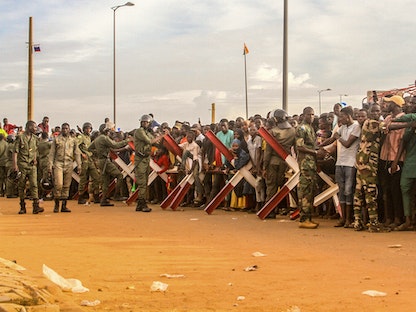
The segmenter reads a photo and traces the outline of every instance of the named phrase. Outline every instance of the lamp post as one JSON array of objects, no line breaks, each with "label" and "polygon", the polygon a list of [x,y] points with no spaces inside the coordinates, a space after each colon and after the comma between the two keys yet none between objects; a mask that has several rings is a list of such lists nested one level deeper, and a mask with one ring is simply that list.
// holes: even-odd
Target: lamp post
[{"label": "lamp post", "polygon": [[348,94],[341,94],[339,95],[340,99],[340,103],[342,106],[342,97],[344,96],[348,96]]},{"label": "lamp post", "polygon": [[125,4],[112,7],[111,8],[113,11],[113,121],[115,125],[116,123],[116,30],[115,25],[116,10],[121,7],[128,6],[134,6],[134,3],[130,2],[126,2]]},{"label": "lamp post", "polygon": [[318,92],[319,100],[319,115],[321,115],[321,93],[327,91],[331,91],[331,89],[329,88],[325,89],[319,90],[316,92]]}]

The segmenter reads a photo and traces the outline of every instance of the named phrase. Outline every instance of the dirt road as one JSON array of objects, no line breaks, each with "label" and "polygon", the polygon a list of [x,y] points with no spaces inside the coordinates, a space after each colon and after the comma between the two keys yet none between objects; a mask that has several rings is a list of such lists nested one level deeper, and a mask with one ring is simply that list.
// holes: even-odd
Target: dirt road
[{"label": "dirt road", "polygon": [[[41,264],[45,264],[66,278],[77,278],[91,291],[81,294],[65,293],[65,298],[78,304],[85,299],[102,301],[97,307],[81,307],[86,311],[348,311],[416,311],[416,232],[371,233],[335,228],[333,220],[319,220],[321,226],[316,230],[299,229],[296,222],[284,217],[263,221],[251,214],[218,210],[208,216],[204,211],[188,208],[183,211],[164,210],[154,205],[151,213],[134,212],[134,208],[118,202],[115,207],[84,206],[70,200],[68,205],[72,213],[52,213],[52,202],[44,202],[45,213],[18,215],[18,200],[0,198],[0,257],[14,260],[28,269],[27,273],[43,280]],[[150,288],[154,280],[169,284],[166,292],[151,292]],[[370,297],[361,293],[367,290],[375,290],[387,293],[386,297]],[[160,274],[183,275],[185,277],[167,278]],[[256,265],[257,271],[244,271],[247,267]],[[266,255],[261,257],[252,256],[256,251]]]}]

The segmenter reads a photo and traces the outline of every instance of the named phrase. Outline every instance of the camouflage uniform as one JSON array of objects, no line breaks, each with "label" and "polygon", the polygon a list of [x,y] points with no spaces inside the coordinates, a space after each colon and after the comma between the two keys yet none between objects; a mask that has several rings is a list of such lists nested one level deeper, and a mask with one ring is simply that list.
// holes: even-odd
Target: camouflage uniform
[{"label": "camouflage uniform", "polygon": [[47,179],[48,177],[49,171],[48,173],[49,166],[49,162],[48,158],[51,147],[51,143],[48,139],[43,141],[39,142],[38,151],[38,182],[42,179]]},{"label": "camouflage uniform", "polygon": [[376,120],[366,120],[362,126],[360,143],[356,158],[356,167],[357,171],[356,178],[356,186],[354,196],[354,216],[355,220],[362,220],[362,207],[366,207],[371,221],[375,220],[377,217],[377,180],[378,162],[379,158],[382,123]]},{"label": "camouflage uniform", "polygon": [[92,180],[92,183],[89,194],[90,193],[94,194],[94,197],[97,198],[99,191],[99,187],[100,179],[99,174],[95,164],[92,158],[92,153],[88,149],[91,144],[91,139],[89,135],[84,134],[80,134],[77,138],[78,138],[78,145],[80,150],[82,154],[82,164],[78,189],[79,195],[81,200],[80,204],[84,200],[83,195],[85,191],[86,186],[88,186],[88,180],[90,176]]},{"label": "camouflage uniform", "polygon": [[7,144],[6,139],[4,136],[0,141],[0,196],[4,196],[5,192],[5,187],[7,179],[7,173],[6,169],[7,155],[6,150],[7,152]]},{"label": "camouflage uniform", "polygon": [[[271,146],[267,143],[264,155],[263,166],[263,170],[267,172],[266,179],[266,202],[270,200],[278,191],[278,187],[283,187],[285,180],[285,174],[287,170],[288,166],[284,159],[281,158]],[[287,153],[291,153],[290,152],[291,147],[295,144],[295,140],[296,132],[295,128],[281,129],[277,126],[270,130],[271,135],[280,143]]]},{"label": "camouflage uniform", "polygon": [[18,190],[20,201],[20,208],[19,214],[25,214],[26,210],[25,201],[26,179],[29,179],[29,191],[33,201],[33,213],[36,214],[43,211],[43,208],[39,208],[38,188],[37,179],[37,154],[39,139],[32,133],[27,130],[25,132],[17,136],[14,146],[14,155],[17,155],[16,159],[18,168],[21,173],[18,184]]},{"label": "camouflage uniform", "polygon": [[150,157],[151,149],[151,142],[154,137],[152,133],[147,129],[140,127],[135,131],[134,136],[135,156],[134,160],[135,164],[135,173],[136,183],[139,190],[138,195],[138,202],[145,200],[148,180],[149,168]]},{"label": "camouflage uniform", "polygon": [[102,191],[101,206],[110,206],[111,204],[107,201],[109,185],[112,178],[117,178],[116,193],[120,188],[123,181],[123,175],[117,167],[111,160],[109,156],[111,149],[116,149],[121,148],[127,145],[129,141],[125,140],[118,142],[116,142],[107,135],[102,133],[92,142],[87,151],[94,153],[98,159],[98,166],[101,173]]},{"label": "camouflage uniform", "polygon": [[[8,176],[13,170],[13,160],[14,146],[14,142],[9,142],[7,146],[6,153],[7,157],[6,166],[6,170]],[[7,179],[6,182],[6,194],[7,198],[13,198],[17,197],[17,184]]]},{"label": "camouflage uniform", "polygon": [[67,199],[69,196],[69,190],[72,179],[72,174],[74,167],[74,162],[76,160],[77,166],[81,166],[80,152],[78,148],[76,139],[69,135],[65,137],[61,134],[54,138],[52,143],[49,155],[49,169],[53,167],[54,187],[54,195],[55,199]]},{"label": "camouflage uniform", "polygon": [[[298,152],[298,161],[300,169],[299,183],[297,188],[299,201],[301,212],[300,222],[303,222],[307,220],[311,220],[311,214],[313,206],[314,196],[316,190],[317,176],[316,156],[310,154]],[[300,147],[303,146],[310,149],[315,150],[316,146],[316,135],[312,126],[306,123],[303,123],[296,128],[296,147]]]}]

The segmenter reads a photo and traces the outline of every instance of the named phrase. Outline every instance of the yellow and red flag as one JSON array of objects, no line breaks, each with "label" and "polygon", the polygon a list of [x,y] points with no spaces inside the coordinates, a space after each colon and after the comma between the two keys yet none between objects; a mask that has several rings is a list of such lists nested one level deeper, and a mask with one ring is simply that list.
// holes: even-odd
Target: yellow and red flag
[{"label": "yellow and red flag", "polygon": [[243,55],[245,55],[249,53],[249,51],[245,43],[244,44]]}]

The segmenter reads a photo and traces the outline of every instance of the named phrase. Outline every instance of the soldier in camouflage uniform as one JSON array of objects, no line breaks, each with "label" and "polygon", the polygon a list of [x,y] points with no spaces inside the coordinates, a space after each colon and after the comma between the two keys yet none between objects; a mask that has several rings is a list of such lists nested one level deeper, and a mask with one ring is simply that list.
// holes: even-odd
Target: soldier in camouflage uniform
[{"label": "soldier in camouflage uniform", "polygon": [[[81,152],[82,166],[78,188],[79,196],[78,200],[78,204],[85,204],[89,197],[89,193],[93,194],[94,199],[94,203],[100,203],[99,194],[99,174],[95,164],[92,158],[92,153],[88,149],[91,144],[91,140],[90,135],[92,131],[92,124],[88,122],[83,124],[82,133],[78,135],[78,145]],[[88,193],[88,187],[89,177],[91,177],[92,183]]]},{"label": "soldier in camouflage uniform", "polygon": [[80,153],[76,139],[70,135],[70,127],[68,123],[63,123],[61,127],[61,133],[55,137],[52,143],[49,155],[49,171],[52,175],[52,170],[53,168],[54,191],[54,201],[55,199],[54,213],[58,213],[60,200],[62,201],[61,212],[71,212],[71,210],[67,208],[67,200],[69,196],[69,191],[72,179],[72,174],[74,166],[74,161],[76,161],[78,174],[80,173],[81,167],[81,160]]},{"label": "soldier in camouflage uniform", "polygon": [[125,147],[131,139],[116,142],[109,137],[109,133],[111,129],[106,126],[106,124],[102,124],[99,128],[100,134],[96,139],[94,139],[88,149],[88,151],[92,152],[98,159],[98,166],[100,170],[101,174],[102,190],[102,195],[101,199],[100,206],[114,206],[114,204],[110,203],[108,199],[108,192],[109,186],[111,179],[115,178],[117,179],[116,190],[116,195],[123,182],[123,175],[117,167],[111,160],[109,154],[112,149],[117,149]]},{"label": "soldier in camouflage uniform", "polygon": [[[49,141],[48,134],[47,132],[42,132],[41,139],[39,143],[38,150],[38,185],[42,187],[41,183],[39,183],[42,179],[44,180],[48,179],[49,175],[49,159],[48,161],[49,154],[51,147],[51,142]],[[41,196],[39,197],[45,198],[46,196],[46,190],[41,189]]]},{"label": "soldier in camouflage uniform", "polygon": [[[7,156],[6,169],[7,175],[8,175],[14,170],[13,167],[13,160],[14,148],[15,136],[13,135],[8,135],[6,139],[7,143],[8,143],[6,151]],[[6,182],[6,197],[9,198],[16,198],[18,193],[17,186],[17,184],[7,179]]]},{"label": "soldier in camouflage uniform", "polygon": [[18,189],[20,201],[20,209],[19,214],[26,214],[26,208],[25,201],[26,179],[29,178],[29,188],[31,196],[33,200],[33,214],[37,214],[44,211],[43,207],[39,207],[38,187],[37,178],[37,157],[38,143],[39,139],[36,136],[37,127],[35,121],[28,121],[25,127],[25,131],[17,137],[14,145],[13,162],[13,170],[22,172],[21,173],[18,184]]},{"label": "soldier in camouflage uniform", "polygon": [[316,147],[316,137],[315,132],[312,126],[312,123],[314,119],[314,110],[310,107],[306,107],[303,111],[304,117],[303,122],[296,128],[296,146],[298,154],[298,161],[300,170],[299,183],[297,188],[301,214],[299,228],[315,229],[320,225],[312,221],[312,214],[313,203],[317,180],[317,171],[316,158],[317,154]]},{"label": "soldier in camouflage uniform", "polygon": [[136,211],[149,212],[152,210],[148,207],[146,201],[146,195],[148,180],[148,176],[150,169],[149,165],[150,159],[151,148],[152,144],[156,141],[153,135],[149,130],[150,125],[152,121],[151,116],[147,115],[143,115],[140,120],[140,128],[136,129],[134,135],[135,156],[134,160],[135,166],[135,173],[136,183],[139,190],[138,193],[138,199],[136,209]]},{"label": "soldier in camouflage uniform", "polygon": [[[267,188],[266,189],[266,203],[277,193],[279,187],[283,186],[285,182],[285,176],[288,166],[284,159],[282,159],[270,145],[266,143],[266,148],[264,153],[263,166],[263,175],[265,179]],[[288,116],[284,110],[278,109],[271,113],[271,117],[277,125],[270,130],[271,135],[275,138],[286,151],[286,152],[290,154],[291,147],[295,145],[296,130],[291,126],[287,120]],[[271,218],[275,218],[275,212],[273,211],[266,217]]]},{"label": "soldier in camouflage uniform", "polygon": [[369,232],[380,232],[389,231],[389,229],[384,227],[378,222],[377,203],[377,176],[380,148],[381,132],[384,124],[379,121],[381,110],[379,105],[373,104],[370,110],[370,119],[367,119],[362,126],[361,133],[360,143],[356,158],[356,186],[354,196],[354,222],[353,226],[356,231],[360,231],[364,229],[362,210],[363,206],[368,211],[370,227],[369,225]]},{"label": "soldier in camouflage uniform", "polygon": [[5,193],[5,189],[7,178],[6,164],[7,162],[7,146],[6,137],[5,135],[0,133],[0,196],[3,197]]}]

